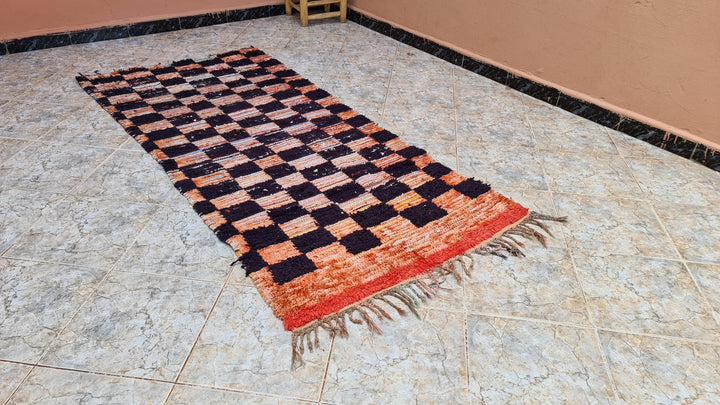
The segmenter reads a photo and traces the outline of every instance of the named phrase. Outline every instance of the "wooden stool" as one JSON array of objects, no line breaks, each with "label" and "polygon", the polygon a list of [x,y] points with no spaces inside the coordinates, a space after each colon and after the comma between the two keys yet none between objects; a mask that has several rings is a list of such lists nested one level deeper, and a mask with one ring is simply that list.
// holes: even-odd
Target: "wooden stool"
[{"label": "wooden stool", "polygon": [[[285,0],[285,7],[287,15],[291,15],[293,8],[300,12],[301,26],[308,26],[308,19],[317,19],[333,17],[340,17],[340,22],[345,22],[347,11],[347,0],[299,0],[299,4],[295,3],[291,0]],[[324,12],[310,15],[308,12],[308,7],[321,6],[324,6]],[[330,6],[333,4],[337,4],[341,10],[338,11],[330,11]]]}]

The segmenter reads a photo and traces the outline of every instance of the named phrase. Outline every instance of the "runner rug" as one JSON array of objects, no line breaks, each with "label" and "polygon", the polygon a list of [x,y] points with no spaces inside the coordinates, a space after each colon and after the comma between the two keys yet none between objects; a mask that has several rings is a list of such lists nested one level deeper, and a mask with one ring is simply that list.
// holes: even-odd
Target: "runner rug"
[{"label": "runner rug", "polygon": [[166,65],[133,68],[102,75],[79,75],[76,80],[165,169],[174,184],[217,237],[231,246],[268,305],[292,334],[292,364],[300,365],[302,352],[319,344],[318,330],[347,336],[347,321],[364,324],[378,333],[377,319],[391,319],[393,313],[416,312],[417,305],[436,294],[445,275],[463,278],[472,268],[472,254],[522,255],[520,238],[534,238],[544,243],[545,220],[565,220],[537,214],[491,189],[490,185],[454,172],[344,104],[257,48],[248,48],[196,60],[185,60]]}]

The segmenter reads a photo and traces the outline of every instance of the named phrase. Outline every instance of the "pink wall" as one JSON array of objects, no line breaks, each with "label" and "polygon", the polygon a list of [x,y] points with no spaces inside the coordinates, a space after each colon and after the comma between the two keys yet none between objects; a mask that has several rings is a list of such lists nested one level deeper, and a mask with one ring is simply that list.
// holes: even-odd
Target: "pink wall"
[{"label": "pink wall", "polygon": [[530,0],[454,0],[432,1],[406,0],[350,0],[350,6],[356,10],[436,41],[463,53],[536,81],[556,87],[569,94],[720,150],[720,2],[716,0],[608,0],[604,1]]},{"label": "pink wall", "polygon": [[284,3],[282,0],[114,0],[1,0],[0,25],[0,40],[5,40],[54,33],[160,19],[201,14],[220,11],[248,8],[264,5]]}]

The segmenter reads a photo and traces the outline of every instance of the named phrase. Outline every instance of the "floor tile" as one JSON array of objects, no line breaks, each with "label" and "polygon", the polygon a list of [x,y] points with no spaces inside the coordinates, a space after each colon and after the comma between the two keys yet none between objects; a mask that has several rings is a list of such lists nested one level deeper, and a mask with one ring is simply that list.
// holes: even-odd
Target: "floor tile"
[{"label": "floor tile", "polygon": [[162,404],[173,385],[170,384],[133,379],[46,368],[35,368],[14,395],[10,398],[9,404],[44,404],[75,403],[104,405],[105,404]]},{"label": "floor tile", "polygon": [[622,158],[616,155],[591,155],[540,151],[540,155],[550,189],[558,192],[600,196],[603,197],[608,196],[632,198],[644,198],[642,191],[636,182],[632,173]]},{"label": "floor tile", "polygon": [[720,264],[720,210],[715,206],[710,205],[702,207],[669,203],[652,203],[656,211],[682,256],[687,260]]},{"label": "floor tile", "polygon": [[466,176],[470,176],[488,183],[492,186],[542,190],[547,190],[547,185],[540,161],[540,157],[533,148],[515,145],[509,146],[490,143],[459,143],[458,150],[459,172]]},{"label": "floor tile", "polygon": [[625,158],[635,177],[644,191],[655,201],[680,204],[715,206],[720,206],[720,173],[693,162],[670,159],[646,159],[629,157]]},{"label": "floor tile", "polygon": [[676,155],[661,148],[655,146],[649,143],[612,129],[606,128],[620,155],[628,157],[647,158],[652,158],[661,159],[666,161],[670,160],[685,161],[686,159]]},{"label": "floor tile", "polygon": [[[114,119],[94,102],[76,111],[67,118],[59,123],[45,135],[41,138],[42,142],[51,143],[96,146],[108,148],[116,148],[130,138],[130,137]],[[75,146],[79,149],[83,146]],[[88,99],[87,94],[84,99]]]},{"label": "floor tile", "polygon": [[14,155],[30,144],[30,141],[16,139],[0,138],[0,163],[8,160]]},{"label": "floor tile", "polygon": [[49,203],[63,197],[60,195],[34,190],[0,189],[0,255],[9,248],[38,218],[38,213],[42,211]]},{"label": "floor tile", "polygon": [[58,192],[69,193],[81,181],[90,174],[105,159],[113,152],[109,149],[93,147],[80,147],[72,145],[33,143],[5,162],[0,163],[0,182],[4,188],[40,189],[46,192]]},{"label": "floor tile", "polygon": [[55,126],[61,121],[79,108],[78,106],[61,104],[49,104],[33,102],[26,100],[6,104],[0,108],[0,137],[32,140],[36,139]]},{"label": "floor tile", "polygon": [[177,385],[173,390],[168,400],[167,404],[180,405],[211,404],[242,404],[265,405],[301,405],[314,403],[283,397],[274,397],[240,392],[236,392],[189,386]]},{"label": "floor tile", "polygon": [[713,315],[720,326],[720,265],[710,265],[694,263],[688,263],[687,265],[698,284],[702,292],[712,307],[713,311]]},{"label": "floor tile", "polygon": [[453,108],[453,91],[450,85],[419,90],[402,88],[391,84],[387,94],[386,102],[392,105],[403,105],[412,108],[416,106],[421,106],[424,108],[436,108],[440,109],[447,108]]},{"label": "floor tile", "polygon": [[578,252],[574,256],[577,270],[584,290],[592,318],[599,327],[632,332],[674,336],[712,341],[720,341],[720,328],[714,320],[710,309],[682,262],[665,260],[611,255],[604,257],[585,256]]},{"label": "floor tile", "polygon": [[535,146],[532,130],[523,117],[516,114],[495,113],[469,114],[458,112],[457,119],[457,126],[458,140],[462,142],[481,142],[501,144],[514,144],[531,147]]},{"label": "floor tile", "polygon": [[31,371],[32,367],[20,364],[5,362],[0,361],[0,399],[3,403],[7,400],[27,374]]},{"label": "floor tile", "polygon": [[40,363],[46,365],[172,381],[176,378],[207,316],[220,289],[220,284],[149,275],[117,272],[109,275],[54,342]]},{"label": "floor tile", "polygon": [[527,114],[528,120],[533,129],[535,140],[539,148],[552,151],[574,152],[582,157],[597,154],[618,154],[617,150],[605,128],[590,121],[527,96],[523,96],[523,100],[527,106]]},{"label": "floor tile", "polygon": [[475,85],[469,85],[465,86],[458,84],[454,86],[455,92],[455,105],[458,111],[458,116],[469,115],[481,118],[488,113],[493,117],[499,116],[525,118],[525,111],[521,95],[517,92],[505,86],[497,84],[489,86],[484,84],[479,86]]},{"label": "floor tile", "polygon": [[470,315],[468,319],[468,340],[470,368],[470,403],[552,403],[560,398],[569,403],[610,403],[614,401],[612,388],[604,368],[603,361],[592,330],[530,322]]},{"label": "floor tile", "polygon": [[433,310],[423,311],[423,320],[409,317],[387,322],[380,322],[379,327],[383,329],[383,335],[373,335],[363,326],[352,325],[348,339],[336,338],[327,374],[322,400],[334,403],[376,404],[381,403],[436,403],[440,401],[448,403],[465,403],[467,393],[467,374],[464,345],[457,345],[458,339],[463,339],[464,321],[462,314]]},{"label": "floor tile", "polygon": [[0,359],[33,363],[37,361],[53,340],[83,302],[95,289],[106,273],[101,270],[27,261],[0,259],[0,315]]},{"label": "floor tile", "polygon": [[467,311],[473,313],[495,314],[542,319],[579,324],[589,324],[587,311],[581,289],[577,280],[570,255],[565,249],[550,248],[546,249],[534,248],[529,250],[528,257],[503,259],[495,256],[475,256],[475,264],[471,279],[464,283],[465,299]]},{"label": "floor tile", "polygon": [[555,194],[555,200],[559,215],[568,217],[568,222],[564,224],[565,236],[569,247],[577,251],[598,254],[639,255],[677,259],[677,252],[655,216],[650,206],[642,201],[563,194]]},{"label": "floor tile", "polygon": [[159,203],[165,200],[173,188],[170,178],[158,163],[148,153],[118,150],[111,154],[97,169],[74,190],[74,194],[80,195],[138,202]]},{"label": "floor tile", "polygon": [[231,269],[230,264],[237,259],[231,247],[218,239],[186,201],[182,206],[162,207],[147,224],[128,250],[124,253],[115,267],[119,270],[135,272],[170,275],[220,282],[225,280]]},{"label": "floor tile", "polygon": [[77,70],[70,68],[71,69],[58,72],[40,82],[31,89],[17,96],[30,103],[51,103],[55,105],[82,106],[88,104],[88,99],[87,95],[78,84],[75,78]]},{"label": "floor tile", "polygon": [[619,399],[625,403],[633,404],[648,403],[666,404],[693,403],[720,403],[720,387],[717,383],[720,379],[720,346],[715,346],[634,335],[627,335],[616,333],[600,332],[600,337],[618,393]]},{"label": "floor tile", "polygon": [[384,117],[380,125],[404,140],[411,143],[415,140],[423,140],[427,142],[453,142],[455,139],[455,117],[453,109],[412,108],[407,106],[386,104]]},{"label": "floor tile", "polygon": [[330,340],[327,335],[321,336],[321,349],[310,353],[306,352],[303,358],[305,365],[294,372],[290,370],[291,352],[291,336],[283,327],[281,321],[274,317],[270,309],[253,287],[230,284],[224,290],[178,381],[207,386],[240,390],[263,394],[288,395],[298,399],[317,400],[319,396],[330,347]]},{"label": "floor tile", "polygon": [[5,253],[6,257],[33,259],[39,257],[43,260],[99,268],[108,268],[114,264],[156,211],[158,206],[152,204],[82,197],[78,196],[59,201],[44,209],[37,222]]}]

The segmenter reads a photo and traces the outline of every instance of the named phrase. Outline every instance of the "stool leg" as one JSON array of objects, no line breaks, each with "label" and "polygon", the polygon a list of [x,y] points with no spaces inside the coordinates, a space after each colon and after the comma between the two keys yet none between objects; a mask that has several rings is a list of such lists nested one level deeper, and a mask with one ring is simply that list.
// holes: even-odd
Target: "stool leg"
[{"label": "stool leg", "polygon": [[324,7],[324,12],[330,12],[330,4],[325,4]]},{"label": "stool leg", "polygon": [[301,26],[305,27],[308,26],[308,0],[300,0],[300,12]]},{"label": "stool leg", "polygon": [[344,22],[343,23],[346,21],[347,9],[347,0],[341,0],[340,3],[340,22]]},{"label": "stool leg", "polygon": [[290,4],[291,0],[285,0],[285,10],[287,15],[291,15],[292,13],[292,8]]}]

